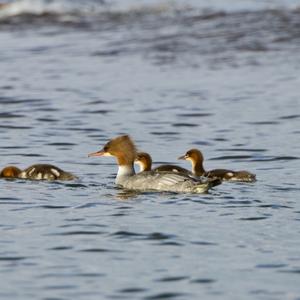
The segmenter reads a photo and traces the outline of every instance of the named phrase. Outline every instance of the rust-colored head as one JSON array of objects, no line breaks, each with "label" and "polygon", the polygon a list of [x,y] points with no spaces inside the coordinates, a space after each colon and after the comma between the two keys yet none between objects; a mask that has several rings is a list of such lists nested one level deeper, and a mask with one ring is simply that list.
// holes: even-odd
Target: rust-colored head
[{"label": "rust-colored head", "polygon": [[102,150],[92,153],[88,155],[89,157],[94,156],[114,156],[117,158],[119,166],[120,165],[126,165],[131,164],[135,161],[137,151],[133,141],[132,140],[128,135],[124,135],[115,138],[106,143]]},{"label": "rust-colored head", "polygon": [[150,155],[148,153],[144,152],[138,152],[135,161],[135,163],[139,165],[140,167],[140,172],[146,171],[150,171],[152,166],[152,159]]},{"label": "rust-colored head", "polygon": [[9,166],[5,167],[2,171],[1,170],[0,177],[7,178],[18,178],[20,174],[22,171],[18,168],[14,166]]}]

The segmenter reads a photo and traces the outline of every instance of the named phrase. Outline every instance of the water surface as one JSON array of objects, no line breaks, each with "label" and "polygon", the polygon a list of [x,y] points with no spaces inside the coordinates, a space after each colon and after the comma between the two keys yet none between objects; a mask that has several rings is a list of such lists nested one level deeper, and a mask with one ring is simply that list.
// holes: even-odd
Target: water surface
[{"label": "water surface", "polygon": [[[7,299],[228,299],[300,299],[299,279],[300,269],[299,141],[300,115],[299,92],[300,50],[299,8],[296,1],[210,1],[163,2],[119,1],[103,3],[99,1],[52,2],[22,1],[13,9],[0,15],[0,69],[0,113],[1,167],[12,163],[22,168],[34,163],[52,163],[79,176],[79,180],[72,182],[35,182],[20,180],[1,180],[0,262],[1,286],[0,298]],[[127,193],[114,186],[116,167],[114,160],[109,158],[88,158],[87,153],[98,150],[110,138],[123,133],[131,134],[140,149],[150,152],[155,163],[177,163],[176,158],[195,146],[204,152],[206,169],[221,168],[246,169],[257,174],[258,181],[254,184],[225,183],[204,195],[181,195],[165,193]],[[182,167],[189,167],[188,163],[177,161]]]}]

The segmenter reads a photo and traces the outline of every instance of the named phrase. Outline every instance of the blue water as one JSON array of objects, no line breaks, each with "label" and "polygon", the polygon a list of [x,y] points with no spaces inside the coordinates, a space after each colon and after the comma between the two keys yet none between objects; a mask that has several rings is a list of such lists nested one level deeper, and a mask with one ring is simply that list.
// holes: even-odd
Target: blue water
[{"label": "blue water", "polygon": [[[0,299],[42,299],[46,300],[85,299],[226,299],[299,300],[300,250],[299,158],[300,146],[300,87],[300,11],[296,1],[214,1],[209,4],[202,1],[175,2],[164,4],[128,1],[100,2],[22,1],[11,11],[3,13],[0,19],[0,128],[1,168],[9,164],[24,168],[34,163],[51,163],[77,175],[79,179],[72,182],[38,182],[22,180],[0,180]],[[224,183],[205,195],[157,193],[134,193],[123,191],[113,184],[117,168],[113,158],[88,158],[87,154],[99,149],[111,138],[124,133],[131,134],[139,149],[150,152],[155,163],[177,163],[188,169],[188,163],[175,160],[191,148],[200,148],[204,154],[206,169],[221,168],[246,169],[256,174],[258,180],[255,184]]]}]

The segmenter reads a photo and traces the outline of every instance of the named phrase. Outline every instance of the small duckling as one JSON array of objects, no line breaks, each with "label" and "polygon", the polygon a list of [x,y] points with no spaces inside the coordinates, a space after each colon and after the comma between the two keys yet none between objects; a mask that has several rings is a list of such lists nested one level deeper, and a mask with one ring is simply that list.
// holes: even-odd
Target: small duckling
[{"label": "small duckling", "polygon": [[72,180],[77,178],[76,176],[57,167],[53,165],[49,164],[36,164],[29,167],[22,171],[18,168],[14,166],[8,166],[3,169],[0,174],[0,178],[16,178],[36,180],[50,180],[48,181],[57,180]]},{"label": "small duckling", "polygon": [[[140,169],[140,172],[147,171],[151,171],[151,170],[152,166],[152,159],[150,155],[148,153],[144,152],[138,152],[136,157],[135,159],[135,163],[139,165]],[[162,165],[152,169],[154,171],[160,171],[158,172],[165,171],[178,173],[182,173],[188,175],[194,175],[190,171],[179,166],[173,165]]]},{"label": "small duckling", "polygon": [[200,150],[196,149],[192,149],[187,151],[185,155],[179,157],[178,159],[191,161],[192,165],[192,173],[196,176],[205,176],[211,178],[215,177],[225,181],[249,182],[256,182],[256,175],[244,170],[239,171],[235,171],[224,169],[216,169],[208,171],[205,171],[203,164],[204,159],[202,154]]}]

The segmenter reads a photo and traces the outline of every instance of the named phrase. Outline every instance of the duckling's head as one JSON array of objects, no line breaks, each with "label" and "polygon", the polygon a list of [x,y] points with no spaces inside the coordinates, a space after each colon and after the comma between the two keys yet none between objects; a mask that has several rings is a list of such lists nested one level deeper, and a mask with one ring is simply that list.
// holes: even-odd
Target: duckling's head
[{"label": "duckling's head", "polygon": [[0,177],[5,178],[18,178],[20,174],[22,171],[18,168],[14,166],[9,166],[5,167],[2,171],[1,170]]},{"label": "duckling's head", "polygon": [[139,165],[140,169],[140,172],[146,171],[150,171],[151,169],[152,163],[152,159],[150,155],[148,153],[144,152],[138,152],[136,157],[135,159],[135,163]]},{"label": "duckling's head", "polygon": [[88,155],[89,157],[94,156],[115,156],[117,159],[119,165],[124,165],[133,164],[134,160],[135,160],[137,151],[133,141],[132,140],[128,135],[123,135],[115,138],[111,140],[105,144],[102,150],[92,153]]},{"label": "duckling's head", "polygon": [[191,149],[187,151],[185,155],[179,157],[178,159],[183,160],[189,160],[193,162],[191,163],[202,163],[204,159],[202,154],[200,150],[196,149]]}]

